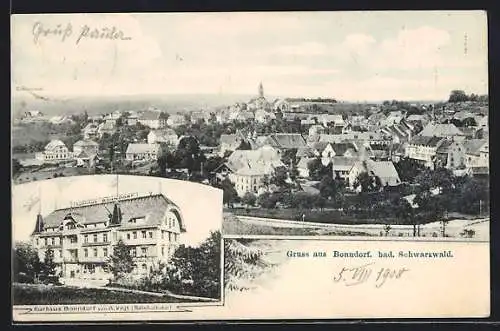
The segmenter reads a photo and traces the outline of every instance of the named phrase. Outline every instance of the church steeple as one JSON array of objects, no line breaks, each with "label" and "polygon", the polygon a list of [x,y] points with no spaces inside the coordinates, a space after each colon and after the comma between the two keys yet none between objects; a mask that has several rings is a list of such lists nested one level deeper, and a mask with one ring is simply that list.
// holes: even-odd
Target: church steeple
[{"label": "church steeple", "polygon": [[264,96],[264,91],[263,86],[261,81],[258,88],[258,93],[260,98],[263,98]]}]

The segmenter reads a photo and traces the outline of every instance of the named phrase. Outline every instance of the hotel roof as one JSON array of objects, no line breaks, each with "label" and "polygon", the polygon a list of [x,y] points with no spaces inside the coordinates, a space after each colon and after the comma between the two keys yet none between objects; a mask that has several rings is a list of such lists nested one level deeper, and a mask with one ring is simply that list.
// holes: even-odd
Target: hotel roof
[{"label": "hotel roof", "polygon": [[[119,204],[122,214],[122,226],[127,226],[129,220],[144,217],[145,221],[144,225],[148,226],[160,225],[167,210],[173,211],[179,219],[180,223],[181,231],[185,231],[185,225],[178,206],[162,194],[157,194],[153,195],[143,196],[119,200]],[[44,228],[52,228],[60,226],[62,221],[67,217],[71,218],[82,225],[106,222],[110,220],[109,214],[113,211],[115,202],[111,201],[110,202],[98,203],[90,205],[60,209],[55,210],[43,218]],[[135,227],[135,224],[130,225]]]}]

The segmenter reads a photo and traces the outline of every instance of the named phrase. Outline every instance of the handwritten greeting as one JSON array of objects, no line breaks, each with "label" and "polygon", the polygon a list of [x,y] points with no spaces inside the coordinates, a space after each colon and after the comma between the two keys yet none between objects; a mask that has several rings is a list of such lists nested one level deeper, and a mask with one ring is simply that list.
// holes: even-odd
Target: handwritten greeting
[{"label": "handwritten greeting", "polygon": [[342,283],[347,286],[353,286],[371,282],[378,288],[382,287],[388,280],[399,280],[410,270],[405,267],[395,268],[375,267],[375,263],[373,262],[354,267],[342,267],[338,273],[334,274],[333,281],[336,283]]},{"label": "handwritten greeting", "polygon": [[131,40],[132,38],[126,35],[125,32],[114,26],[106,27],[93,27],[88,25],[84,25],[79,27],[75,27],[70,23],[62,24],[58,24],[54,26],[49,26],[37,21],[32,28],[33,39],[35,44],[38,44],[42,38],[51,38],[65,42],[68,40],[73,39],[74,43],[78,44],[84,40],[90,40],[88,39],[99,40]]}]

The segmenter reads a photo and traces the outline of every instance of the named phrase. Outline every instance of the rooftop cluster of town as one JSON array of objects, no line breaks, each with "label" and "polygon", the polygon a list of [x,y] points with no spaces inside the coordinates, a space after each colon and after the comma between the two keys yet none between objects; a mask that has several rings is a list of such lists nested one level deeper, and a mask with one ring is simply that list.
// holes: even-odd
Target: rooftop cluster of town
[{"label": "rooftop cluster of town", "polygon": [[[303,99],[295,98],[267,100],[261,83],[256,97],[248,101],[206,111],[171,114],[155,108],[138,111],[118,111],[96,116],[87,116],[78,123],[81,129],[77,136],[79,140],[69,146],[60,139],[53,139],[31,159],[20,160],[20,168],[63,164],[98,171],[104,162],[108,165],[101,172],[139,173],[169,177],[169,173],[183,172],[188,180],[195,177],[210,185],[229,180],[240,198],[249,193],[257,195],[274,190],[268,179],[276,174],[277,169],[285,169],[285,181],[299,182],[303,191],[319,180],[315,166],[328,169],[334,179],[342,181],[346,189],[355,192],[362,189],[357,179],[362,172],[377,178],[382,187],[397,186],[404,182],[395,164],[403,159],[412,161],[429,169],[446,168],[456,176],[489,176],[488,101],[445,102],[437,104],[413,104],[395,101],[359,107],[354,111],[340,111],[342,104],[333,99]],[[41,112],[26,112],[22,122],[48,121]],[[74,117],[57,117],[58,122],[74,122]]]}]

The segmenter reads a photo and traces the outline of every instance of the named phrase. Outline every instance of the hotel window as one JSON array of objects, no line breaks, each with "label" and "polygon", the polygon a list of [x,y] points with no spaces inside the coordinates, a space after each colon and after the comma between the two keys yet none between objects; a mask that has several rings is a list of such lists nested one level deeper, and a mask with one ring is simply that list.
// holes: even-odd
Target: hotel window
[{"label": "hotel window", "polygon": [[143,257],[147,256],[147,247],[142,247],[141,250],[141,256],[145,256]]},{"label": "hotel window", "polygon": [[62,254],[62,250],[57,251],[59,252],[59,257],[62,258],[63,252]]},{"label": "hotel window", "polygon": [[130,252],[133,257],[136,257],[137,256],[137,252],[135,247],[133,248],[132,248]]},{"label": "hotel window", "polygon": [[46,238],[44,238],[44,245],[47,246],[48,244],[48,239]]},{"label": "hotel window", "polygon": [[147,238],[147,236],[146,231],[142,231],[142,238]]},{"label": "hotel window", "polygon": [[88,235],[84,235],[84,243],[88,243]]},{"label": "hotel window", "polygon": [[130,233],[127,233],[127,238],[129,241],[131,237]]},{"label": "hotel window", "polygon": [[73,236],[70,238],[70,242],[73,243],[77,243],[77,236]]},{"label": "hotel window", "polygon": [[103,242],[107,242],[108,240],[107,235],[105,232],[103,235]]},{"label": "hotel window", "polygon": [[164,239],[164,230],[161,230],[161,239]]},{"label": "hotel window", "polygon": [[88,250],[86,247],[84,250],[84,256],[87,257],[88,257]]},{"label": "hotel window", "polygon": [[36,238],[36,246],[40,245],[39,244],[39,240],[40,239]]},{"label": "hotel window", "polygon": [[107,248],[103,248],[103,256],[106,257],[108,256],[108,249]]},{"label": "hotel window", "polygon": [[151,230],[149,233],[149,238],[152,239],[153,237],[153,233]]},{"label": "hotel window", "polygon": [[165,251],[164,253],[165,247],[162,246],[161,249],[161,255],[164,256],[164,255]]},{"label": "hotel window", "polygon": [[93,236],[93,241],[94,243],[98,241],[98,236],[99,235],[95,234]]},{"label": "hotel window", "polygon": [[97,248],[94,248],[93,251],[93,256],[96,257],[98,256],[98,252]]},{"label": "hotel window", "polygon": [[134,231],[133,234],[133,238],[136,239],[137,239],[137,232]]},{"label": "hotel window", "polygon": [[55,238],[51,238],[51,245],[55,245]]}]

